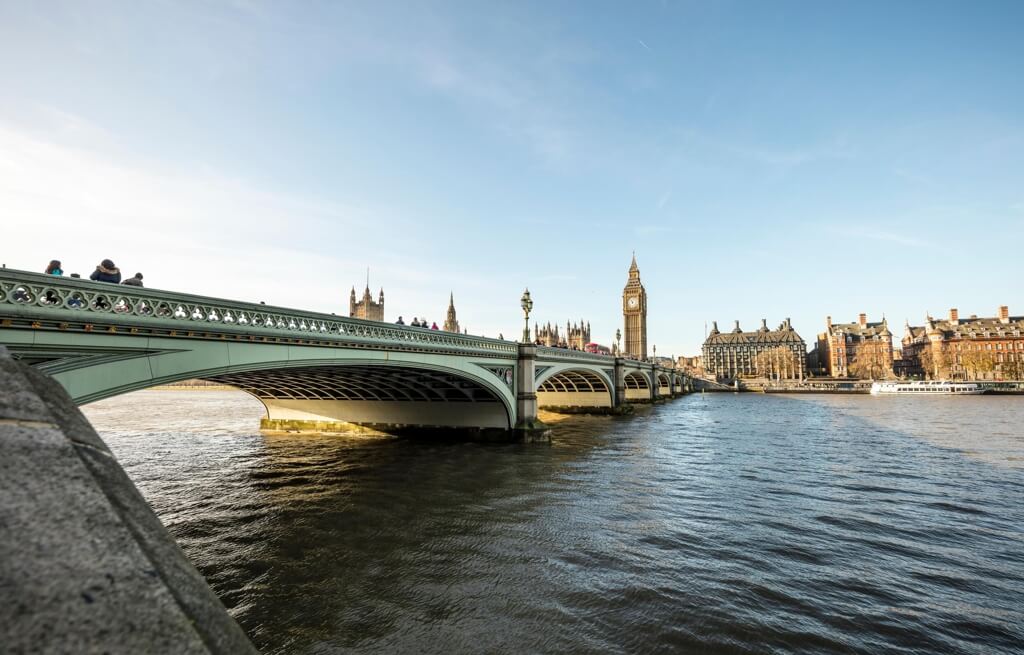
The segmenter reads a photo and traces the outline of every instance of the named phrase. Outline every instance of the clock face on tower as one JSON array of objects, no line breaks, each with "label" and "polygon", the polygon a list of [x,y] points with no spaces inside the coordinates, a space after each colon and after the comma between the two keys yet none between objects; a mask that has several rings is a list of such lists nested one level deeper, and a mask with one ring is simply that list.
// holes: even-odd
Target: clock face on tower
[{"label": "clock face on tower", "polygon": [[627,306],[632,309],[635,309],[638,305],[638,298],[636,297],[630,297],[627,302]]}]

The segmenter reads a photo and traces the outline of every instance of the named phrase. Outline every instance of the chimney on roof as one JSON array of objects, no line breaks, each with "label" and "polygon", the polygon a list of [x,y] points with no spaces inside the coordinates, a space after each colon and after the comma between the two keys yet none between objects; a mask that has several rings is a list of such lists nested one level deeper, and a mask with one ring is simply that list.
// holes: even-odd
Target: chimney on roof
[{"label": "chimney on roof", "polygon": [[1004,305],[999,307],[998,314],[999,321],[1004,324],[1009,323],[1009,315],[1008,306]]},{"label": "chimney on roof", "polygon": [[826,326],[828,330],[831,330],[832,325],[832,321],[831,316],[827,316],[826,319]]},{"label": "chimney on roof", "polygon": [[735,320],[734,323],[735,326],[733,332],[738,333],[742,332],[741,328],[740,327],[739,320]]},{"label": "chimney on roof", "polygon": [[958,308],[951,308],[949,311],[949,322],[953,325],[958,325]]},{"label": "chimney on roof", "polygon": [[861,328],[865,328],[867,324],[867,317],[866,313],[860,313],[858,319],[858,323]]},{"label": "chimney on roof", "polygon": [[791,329],[791,320],[789,317],[785,318],[784,324],[786,329]]}]

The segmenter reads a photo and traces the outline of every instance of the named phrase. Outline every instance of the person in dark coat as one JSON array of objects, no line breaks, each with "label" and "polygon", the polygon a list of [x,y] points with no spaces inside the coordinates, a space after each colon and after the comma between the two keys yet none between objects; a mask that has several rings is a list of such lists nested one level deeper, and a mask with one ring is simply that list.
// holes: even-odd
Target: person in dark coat
[{"label": "person in dark coat", "polygon": [[91,280],[111,283],[116,284],[120,283],[121,279],[121,275],[119,270],[110,259],[104,259],[101,263],[90,276]]},{"label": "person in dark coat", "polygon": [[132,286],[143,287],[143,276],[141,273],[137,273],[131,278],[126,279],[121,283],[124,285],[128,285]]}]

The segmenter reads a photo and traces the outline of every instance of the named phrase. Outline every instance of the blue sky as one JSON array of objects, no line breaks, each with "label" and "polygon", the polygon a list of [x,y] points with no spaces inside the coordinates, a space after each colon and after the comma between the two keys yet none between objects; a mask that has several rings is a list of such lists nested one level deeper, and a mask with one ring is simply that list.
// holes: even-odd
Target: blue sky
[{"label": "blue sky", "polygon": [[827,316],[848,321],[862,311],[901,326],[955,306],[964,314],[992,315],[1000,303],[1024,314],[1024,81],[1023,4],[947,2],[373,3],[185,2],[0,2],[0,257],[8,267],[42,269],[51,257],[82,273],[107,256],[131,273],[140,270],[152,286],[344,313],[351,285],[385,287],[387,318],[425,316],[440,323],[452,290],[462,322],[475,334],[516,336],[521,328],[518,295],[529,285],[540,322],[589,318],[596,340],[608,344],[621,321],[620,295],[633,249],[650,297],[649,338],[661,354],[696,354],[710,320],[756,328],[763,316],[774,326],[787,316],[809,342]]}]

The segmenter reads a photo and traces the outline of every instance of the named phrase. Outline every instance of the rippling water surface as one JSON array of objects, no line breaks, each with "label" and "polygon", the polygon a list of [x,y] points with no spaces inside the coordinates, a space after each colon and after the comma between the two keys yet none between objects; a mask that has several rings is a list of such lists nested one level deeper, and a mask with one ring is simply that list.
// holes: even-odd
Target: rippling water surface
[{"label": "rippling water surface", "polygon": [[263,407],[240,392],[149,391],[92,404],[85,411],[175,537],[259,648],[267,653],[692,652],[1011,653],[1024,649],[1024,397],[919,398],[851,396],[693,395],[622,418],[577,417],[559,423],[552,445],[484,445],[334,436],[261,436],[255,428]]}]

